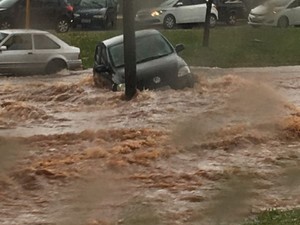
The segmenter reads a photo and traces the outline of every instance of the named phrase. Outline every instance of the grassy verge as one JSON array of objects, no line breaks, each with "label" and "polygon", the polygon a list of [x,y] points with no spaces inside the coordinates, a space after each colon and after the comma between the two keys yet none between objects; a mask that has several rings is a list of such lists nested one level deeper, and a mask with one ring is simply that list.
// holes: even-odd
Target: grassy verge
[{"label": "grassy verge", "polygon": [[257,216],[257,218],[244,224],[245,225],[299,225],[300,223],[300,209],[296,209],[294,210],[286,211],[282,211],[276,210],[266,211]]},{"label": "grassy verge", "polygon": [[[300,64],[300,47],[299,43],[300,29],[296,28],[279,29],[279,28],[268,27],[255,29],[246,25],[247,26],[225,27],[220,26],[210,30],[210,35],[209,48],[202,47],[203,29],[192,29],[164,30],[160,31],[174,44],[181,43],[185,45],[186,49],[180,54],[190,65],[197,66],[220,67],[260,67],[269,66],[296,65]],[[70,44],[81,48],[83,62],[85,67],[91,67],[93,64],[93,57],[95,46],[100,41],[123,32],[120,30],[107,32],[99,31],[90,31],[86,32],[80,31],[73,31],[66,34],[59,34],[60,37]]]}]

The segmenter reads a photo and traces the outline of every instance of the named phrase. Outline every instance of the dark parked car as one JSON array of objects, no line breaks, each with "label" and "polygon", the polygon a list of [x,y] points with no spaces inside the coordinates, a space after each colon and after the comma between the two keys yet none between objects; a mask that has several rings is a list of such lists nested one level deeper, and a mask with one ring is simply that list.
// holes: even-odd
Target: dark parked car
[{"label": "dark parked car", "polygon": [[117,7],[118,5],[117,0],[81,0],[76,4],[74,4],[75,9],[74,18],[74,27],[78,26],[76,25],[80,25],[83,27],[100,27],[104,29],[106,29],[111,28],[115,26],[117,21]]},{"label": "dark parked car", "polygon": [[217,8],[219,15],[219,21],[221,21],[225,22],[229,25],[235,25],[237,21],[237,19],[246,19],[248,14],[247,15],[247,10],[246,6],[243,1],[239,0],[213,0],[213,1]]},{"label": "dark parked car", "polygon": [[[136,53],[137,75],[137,85],[139,90],[148,89],[153,89],[165,86],[169,86],[175,89],[181,89],[187,87],[192,87],[194,84],[194,79],[189,67],[186,63],[177,53],[183,50],[185,48],[181,43],[174,48],[166,38],[158,31],[153,29],[145,30],[136,31],[135,35],[136,39]],[[103,41],[97,45],[95,52],[93,72],[94,81],[96,86],[107,86],[113,90],[116,90],[125,83],[125,76],[123,47],[123,35],[120,35]]]},{"label": "dark parked car", "polygon": [[[33,28],[46,29],[44,28],[54,29],[58,32],[66,32],[68,31],[73,20],[73,7],[65,0],[30,0],[30,27]],[[0,29],[21,28],[25,28],[26,6],[26,0],[0,0]]]}]

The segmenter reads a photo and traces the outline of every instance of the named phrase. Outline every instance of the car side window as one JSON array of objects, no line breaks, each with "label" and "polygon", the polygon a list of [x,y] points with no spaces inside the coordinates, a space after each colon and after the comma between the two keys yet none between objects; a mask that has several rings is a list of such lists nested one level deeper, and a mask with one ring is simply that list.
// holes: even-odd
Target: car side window
[{"label": "car side window", "polygon": [[299,1],[297,0],[293,1],[287,8],[295,8],[299,6]]},{"label": "car side window", "polygon": [[31,50],[32,48],[32,44],[31,35],[29,34],[15,34],[7,40],[4,44],[7,48],[7,50]]},{"label": "car side window", "polygon": [[202,4],[206,4],[206,0],[192,0],[194,5]]},{"label": "car side window", "polygon": [[182,5],[185,6],[192,5],[192,3],[193,5],[192,0],[182,0],[180,1],[184,4]]},{"label": "car side window", "polygon": [[35,49],[59,49],[60,47],[59,45],[48,37],[44,35],[34,35],[34,45]]},{"label": "car side window", "polygon": [[108,64],[107,54],[105,46],[101,45],[103,46],[97,46],[95,57],[95,61],[100,64]]}]

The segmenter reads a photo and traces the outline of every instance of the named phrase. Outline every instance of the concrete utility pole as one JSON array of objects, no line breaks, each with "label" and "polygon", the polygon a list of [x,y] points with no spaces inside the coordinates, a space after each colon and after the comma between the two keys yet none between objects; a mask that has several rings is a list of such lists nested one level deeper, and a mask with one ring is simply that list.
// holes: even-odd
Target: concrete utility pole
[{"label": "concrete utility pole", "polygon": [[203,47],[208,47],[209,43],[209,34],[210,24],[210,20],[212,4],[212,0],[207,0],[206,5],[207,5],[206,14],[204,29],[203,42]]},{"label": "concrete utility pole", "polygon": [[25,17],[26,15],[25,22],[25,28],[28,29],[30,28],[30,0],[26,0],[26,13]]},{"label": "concrete utility pole", "polygon": [[127,100],[131,100],[133,98],[137,91],[136,89],[137,85],[136,70],[136,56],[135,33],[135,22],[134,17],[135,19],[134,3],[133,5],[134,0],[124,0],[123,3],[123,23],[124,45],[124,52],[125,74],[125,95]]}]

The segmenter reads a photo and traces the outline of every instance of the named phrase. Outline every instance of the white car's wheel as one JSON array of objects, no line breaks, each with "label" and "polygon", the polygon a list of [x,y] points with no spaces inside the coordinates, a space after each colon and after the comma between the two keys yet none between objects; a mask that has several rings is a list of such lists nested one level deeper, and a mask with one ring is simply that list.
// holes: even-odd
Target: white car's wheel
[{"label": "white car's wheel", "polygon": [[67,66],[65,62],[66,61],[64,61],[60,59],[55,59],[51,61],[47,64],[46,69],[46,71],[44,71],[48,74],[54,74],[62,70],[67,68]]},{"label": "white car's wheel", "polygon": [[172,15],[168,15],[164,18],[163,25],[165,29],[173,29],[176,25],[176,20],[174,16]]},{"label": "white car's wheel", "polygon": [[211,14],[210,17],[210,27],[212,28],[216,26],[217,21],[217,17],[213,14]]},{"label": "white car's wheel", "polygon": [[281,28],[285,28],[289,26],[289,21],[287,17],[283,16],[284,17],[280,17],[277,23],[277,26]]}]

